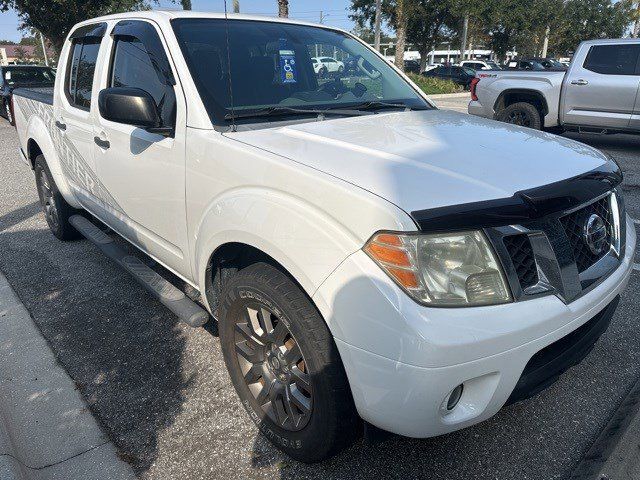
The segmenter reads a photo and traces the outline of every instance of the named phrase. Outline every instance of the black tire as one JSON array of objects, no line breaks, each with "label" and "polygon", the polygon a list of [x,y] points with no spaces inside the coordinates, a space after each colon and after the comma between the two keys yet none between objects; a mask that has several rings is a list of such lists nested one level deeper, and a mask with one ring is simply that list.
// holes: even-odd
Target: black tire
[{"label": "black tire", "polygon": [[0,97],[0,106],[1,104],[0,112],[0,116],[8,120],[9,120],[8,111],[8,105],[6,101],[3,97]]},{"label": "black tire", "polygon": [[[242,269],[229,279],[222,292],[219,331],[225,362],[236,390],[245,408],[262,433],[278,448],[296,460],[309,463],[325,460],[349,446],[361,433],[362,423],[356,412],[347,378],[336,346],[324,320],[310,300],[295,282],[279,269],[269,264],[260,262]],[[275,371],[273,356],[279,358],[280,350],[272,346],[277,344],[275,338],[284,335],[284,352],[277,367],[285,370]],[[303,398],[307,409],[299,409],[295,398]],[[297,375],[306,376],[304,383],[294,380],[294,371],[297,367]],[[295,364],[288,364],[288,358],[298,358]],[[250,318],[254,319],[257,328],[251,326]],[[304,385],[311,385],[307,391]]]},{"label": "black tire", "polygon": [[328,74],[328,69],[326,67],[322,67],[320,71],[320,78],[326,78],[326,77]]},{"label": "black tire", "polygon": [[518,102],[508,106],[499,112],[497,116],[497,120],[507,123],[539,130],[542,128],[542,121],[540,113],[534,105],[526,102]]},{"label": "black tire", "polygon": [[338,69],[338,73],[342,73],[344,72],[344,68],[343,66],[339,66]]},{"label": "black tire", "polygon": [[72,215],[79,214],[78,210],[69,205],[59,191],[53,178],[43,155],[39,155],[34,162],[34,171],[41,205],[46,219],[50,229],[57,238],[64,241],[75,240],[81,236],[70,223],[69,219]]}]

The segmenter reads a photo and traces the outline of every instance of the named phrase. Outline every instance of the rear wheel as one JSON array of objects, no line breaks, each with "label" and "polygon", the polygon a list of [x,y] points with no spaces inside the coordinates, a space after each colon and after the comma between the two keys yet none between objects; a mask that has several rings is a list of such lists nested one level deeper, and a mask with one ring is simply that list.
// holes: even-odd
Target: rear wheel
[{"label": "rear wheel", "polygon": [[520,102],[509,105],[497,114],[497,120],[507,123],[530,128],[540,130],[542,126],[542,122],[540,113],[534,105],[526,102]]},{"label": "rear wheel", "polygon": [[57,188],[43,155],[41,155],[36,158],[34,165],[34,169],[40,202],[48,225],[53,234],[59,239],[64,241],[78,239],[80,235],[71,224],[68,219],[72,216],[80,212],[68,204]]},{"label": "rear wheel", "polygon": [[220,312],[220,335],[225,361],[235,388],[251,418],[266,437],[280,449],[295,459],[310,463],[326,459],[352,443],[360,430],[360,422],[357,416],[344,369],[332,337],[324,321],[304,292],[283,272],[268,263],[255,263],[236,273],[223,288]]}]

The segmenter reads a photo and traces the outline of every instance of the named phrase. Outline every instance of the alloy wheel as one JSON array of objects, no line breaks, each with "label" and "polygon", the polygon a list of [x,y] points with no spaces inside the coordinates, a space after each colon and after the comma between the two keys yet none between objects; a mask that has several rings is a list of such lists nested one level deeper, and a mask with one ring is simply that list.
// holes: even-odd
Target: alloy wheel
[{"label": "alloy wheel", "polygon": [[526,112],[517,110],[510,113],[508,117],[508,123],[514,124],[519,126],[530,127],[531,125],[531,120]]},{"label": "alloy wheel", "polygon": [[58,211],[54,196],[48,176],[44,170],[41,170],[40,175],[40,180],[39,185],[42,202],[45,214],[47,220],[54,229],[58,228],[59,222]]},{"label": "alloy wheel", "polygon": [[257,302],[245,305],[235,323],[235,354],[246,384],[258,405],[266,415],[278,426],[288,431],[297,431],[305,427],[311,416],[313,404],[312,388],[307,366],[299,346],[283,320],[269,308]]}]

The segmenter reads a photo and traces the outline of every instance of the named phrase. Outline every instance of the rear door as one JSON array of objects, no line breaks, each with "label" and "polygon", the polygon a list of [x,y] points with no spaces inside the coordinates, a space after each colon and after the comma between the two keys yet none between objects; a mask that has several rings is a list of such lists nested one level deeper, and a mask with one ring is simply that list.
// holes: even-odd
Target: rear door
[{"label": "rear door", "polygon": [[640,76],[638,72],[638,63],[640,59],[640,43],[626,43],[614,44],[608,43],[601,45],[594,45],[589,48],[584,62],[573,65],[563,83],[563,94],[562,123],[573,125],[618,128],[627,128],[632,120],[633,110],[640,84]]},{"label": "rear door", "polygon": [[109,209],[102,214],[109,218],[109,224],[136,245],[185,278],[191,279],[190,264],[186,255],[188,248],[185,202],[185,160],[186,104],[159,29],[154,23],[144,20],[121,20],[109,32],[109,48],[111,61],[100,80],[101,88],[121,87],[138,88],[147,91],[154,99],[164,127],[173,131],[165,136],[134,126],[104,119],[98,110],[96,115],[94,152],[100,178],[118,205],[119,209]]}]

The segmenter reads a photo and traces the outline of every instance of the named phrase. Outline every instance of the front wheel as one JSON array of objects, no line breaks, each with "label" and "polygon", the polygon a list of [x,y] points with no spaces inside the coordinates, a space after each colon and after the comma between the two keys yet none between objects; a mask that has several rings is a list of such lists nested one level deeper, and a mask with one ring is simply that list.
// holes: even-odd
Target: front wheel
[{"label": "front wheel", "polygon": [[526,102],[519,102],[510,105],[499,112],[496,119],[503,122],[539,130],[542,128],[542,122],[540,113],[534,105]]},{"label": "front wheel", "polygon": [[326,324],[315,307],[297,284],[279,269],[269,264],[260,262],[242,269],[229,280],[222,293],[219,330],[225,362],[236,390],[245,408],[262,433],[277,447],[295,459],[309,463],[320,461],[330,457],[352,443],[360,430],[360,422],[357,416],[346,375],[335,344]]}]

